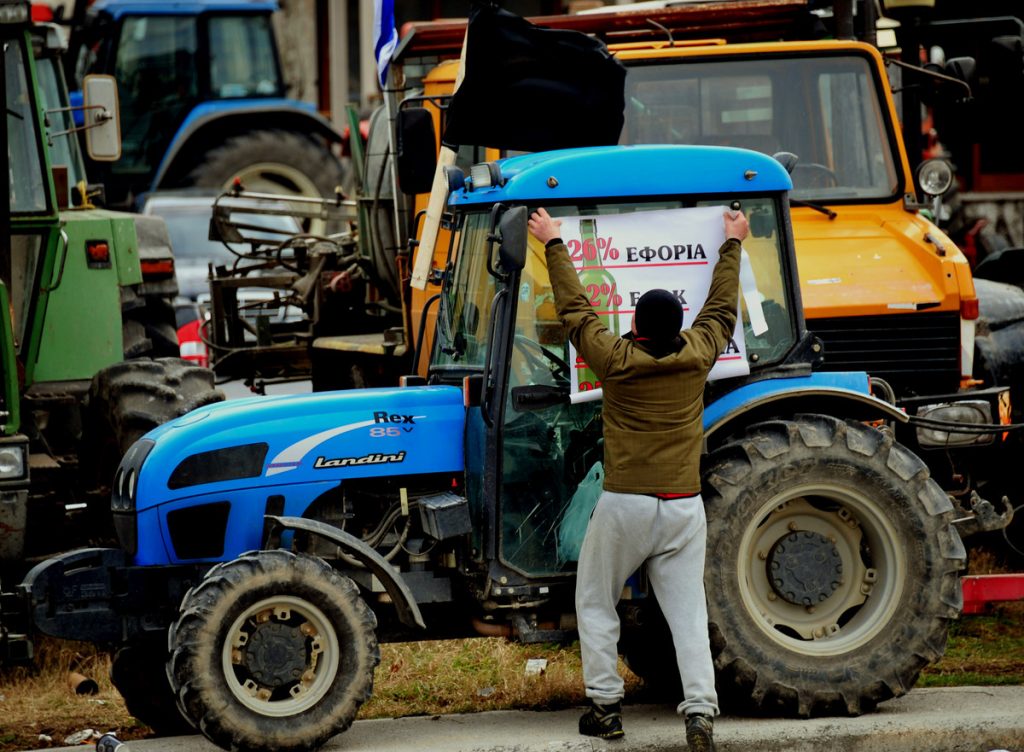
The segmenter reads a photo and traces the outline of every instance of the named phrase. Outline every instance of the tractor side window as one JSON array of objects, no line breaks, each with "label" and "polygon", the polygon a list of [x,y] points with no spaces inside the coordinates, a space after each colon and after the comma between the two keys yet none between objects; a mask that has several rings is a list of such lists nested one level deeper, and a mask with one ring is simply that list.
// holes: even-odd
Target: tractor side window
[{"label": "tractor side window", "polygon": [[198,80],[196,72],[197,35],[194,17],[176,16],[129,16],[123,20],[114,71],[119,86],[122,129],[122,159],[114,165],[114,172],[147,175],[155,171],[179,125],[198,98]]},{"label": "tractor side window", "polygon": [[260,15],[232,15],[228,16],[210,16],[208,23],[210,50],[210,91],[214,98],[227,98],[281,96],[283,91],[274,53],[273,32],[269,17]]},{"label": "tractor side window", "polygon": [[487,272],[487,237],[490,231],[490,213],[468,214],[454,242],[459,260],[454,269],[455,277],[446,288],[439,303],[437,335],[434,346],[434,355],[431,362],[434,367],[482,367],[486,356],[488,328],[491,304],[496,290],[494,278]]},{"label": "tractor side window", "polygon": [[27,72],[23,45],[12,41],[4,43],[6,104],[7,142],[10,175],[3,177],[9,180],[9,204],[11,213],[37,213],[46,211],[49,204],[49,192],[44,177],[45,173],[44,160],[38,135],[36,107],[28,85]]}]

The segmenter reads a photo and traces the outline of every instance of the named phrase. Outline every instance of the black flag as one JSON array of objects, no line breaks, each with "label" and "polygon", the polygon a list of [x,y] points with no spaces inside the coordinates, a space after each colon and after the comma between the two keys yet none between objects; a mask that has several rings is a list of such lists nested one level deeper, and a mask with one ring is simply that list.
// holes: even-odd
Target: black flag
[{"label": "black flag", "polygon": [[475,7],[469,17],[464,79],[449,104],[444,142],[453,145],[479,145],[512,150],[537,151],[571,147],[617,144],[623,124],[625,67],[615,59],[601,41],[576,31],[540,28],[512,13],[488,5]]}]

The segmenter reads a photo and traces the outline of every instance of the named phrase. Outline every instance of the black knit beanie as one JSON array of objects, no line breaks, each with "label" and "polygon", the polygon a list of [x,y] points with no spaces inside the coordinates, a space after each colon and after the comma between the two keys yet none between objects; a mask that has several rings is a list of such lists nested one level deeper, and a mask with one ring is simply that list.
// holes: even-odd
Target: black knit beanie
[{"label": "black knit beanie", "polygon": [[647,338],[658,343],[669,343],[679,334],[682,327],[683,315],[682,305],[676,296],[664,289],[653,289],[642,295],[635,306],[635,323],[638,336]]}]

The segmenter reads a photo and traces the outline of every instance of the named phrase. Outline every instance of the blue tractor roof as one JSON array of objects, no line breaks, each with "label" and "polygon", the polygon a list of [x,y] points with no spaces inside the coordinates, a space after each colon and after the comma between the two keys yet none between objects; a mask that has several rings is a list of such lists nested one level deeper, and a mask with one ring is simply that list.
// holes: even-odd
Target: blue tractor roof
[{"label": "blue tractor roof", "polygon": [[279,7],[276,0],[154,0],[97,0],[90,6],[91,10],[108,14],[116,20],[126,15],[196,15],[206,12],[275,12]]},{"label": "blue tractor roof", "polygon": [[673,145],[592,147],[542,152],[507,158],[500,162],[504,185],[475,190],[461,189],[452,193],[450,203],[454,205],[491,204],[500,201],[523,202],[569,200],[581,198],[663,196],[690,194],[742,194],[789,191],[792,187],[790,176],[778,161],[762,153],[729,147]]}]

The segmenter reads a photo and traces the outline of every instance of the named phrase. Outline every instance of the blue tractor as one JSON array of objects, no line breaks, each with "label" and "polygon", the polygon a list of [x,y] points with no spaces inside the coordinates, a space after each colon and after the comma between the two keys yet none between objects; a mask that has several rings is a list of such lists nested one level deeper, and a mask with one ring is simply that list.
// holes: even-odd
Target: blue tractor
[{"label": "blue tractor", "polygon": [[104,184],[109,205],[133,207],[141,194],[158,189],[194,187],[221,191],[237,177],[251,190],[311,197],[332,197],[347,179],[340,152],[344,137],[309,103],[288,98],[270,16],[279,8],[274,0],[203,0],[170,3],[157,0],[98,0],[89,5],[79,0],[72,19],[68,79],[79,82],[86,73],[112,74],[118,80],[122,120],[123,154],[116,163],[90,165],[93,176]]},{"label": "blue tractor", "polygon": [[[953,506],[917,457],[895,441],[889,426],[907,416],[871,394],[866,373],[816,372],[821,349],[802,318],[787,200],[791,179],[777,161],[747,150],[685,146],[593,147],[526,155],[476,167],[467,180],[457,168],[449,169],[451,241],[425,377],[408,377],[397,387],[247,399],[203,407],[151,431],[127,452],[115,476],[112,506],[122,547],[71,552],[37,566],[5,604],[43,633],[118,647],[113,675],[133,711],[160,731],[184,718],[225,749],[309,750],[347,728],[370,693],[381,641],[498,634],[526,642],[572,640],[575,560],[583,526],[571,524],[599,490],[602,453],[601,402],[570,394],[571,355],[554,311],[542,248],[526,235],[527,212],[542,205],[555,215],[591,217],[737,203],[751,219],[752,235],[745,244],[756,272],[766,330],[755,336],[746,306],[742,317],[750,376],[713,381],[706,390],[704,479],[709,539],[706,578],[713,649],[720,691],[758,711],[795,716],[862,713],[911,689],[922,667],[942,656],[948,621],[958,616],[964,551],[952,522]],[[634,671],[651,682],[672,684],[674,650],[642,571],[631,580],[621,602],[621,651]]]}]

